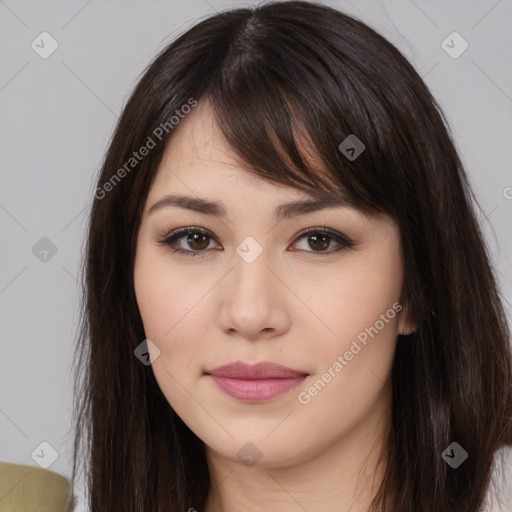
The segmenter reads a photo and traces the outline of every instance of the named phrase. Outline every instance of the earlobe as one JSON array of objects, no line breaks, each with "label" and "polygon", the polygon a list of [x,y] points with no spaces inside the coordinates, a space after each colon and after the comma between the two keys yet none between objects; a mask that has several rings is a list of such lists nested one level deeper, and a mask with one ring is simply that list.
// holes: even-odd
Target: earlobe
[{"label": "earlobe", "polygon": [[400,316],[398,330],[399,335],[409,335],[415,332],[418,326],[411,322],[408,316],[408,308],[406,303]]}]

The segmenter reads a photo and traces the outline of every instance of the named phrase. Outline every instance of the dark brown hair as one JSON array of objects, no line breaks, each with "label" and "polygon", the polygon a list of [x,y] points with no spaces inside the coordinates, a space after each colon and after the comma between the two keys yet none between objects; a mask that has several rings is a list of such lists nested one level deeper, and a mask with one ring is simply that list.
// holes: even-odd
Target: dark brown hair
[{"label": "dark brown hair", "polygon": [[[317,196],[340,194],[362,212],[389,214],[399,225],[405,264],[402,301],[418,328],[411,336],[399,335],[392,373],[392,420],[388,438],[386,475],[371,507],[375,511],[412,512],[479,512],[490,483],[494,453],[511,442],[512,394],[512,361],[509,330],[487,248],[475,211],[476,202],[441,109],[414,68],[394,46],[362,22],[337,10],[311,2],[285,1],[219,13],[201,21],[165,48],[147,68],[122,112],[103,163],[91,211],[83,273],[83,312],[76,361],[74,479],[82,456],[93,512],[203,511],[210,483],[203,442],[182,422],[162,394],[151,370],[134,356],[134,349],[146,338],[134,294],[133,271],[136,238],[145,199],[172,130],[171,117],[192,99],[211,102],[219,129],[245,169],[269,181],[291,186]],[[454,441],[469,453],[466,462],[453,470],[440,455]],[[365,150],[352,161],[337,147],[352,133],[365,144]],[[133,154],[166,125],[165,134],[145,157],[127,167]],[[311,167],[297,142],[308,140],[327,173]]]}]

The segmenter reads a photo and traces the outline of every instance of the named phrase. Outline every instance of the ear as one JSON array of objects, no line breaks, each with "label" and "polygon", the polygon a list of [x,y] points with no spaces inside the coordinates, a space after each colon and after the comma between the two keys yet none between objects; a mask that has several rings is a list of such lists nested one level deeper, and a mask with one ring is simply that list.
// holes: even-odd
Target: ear
[{"label": "ear", "polygon": [[408,306],[406,302],[404,306],[400,312],[398,326],[398,334],[403,335],[408,335],[416,331],[417,326],[413,319]]}]

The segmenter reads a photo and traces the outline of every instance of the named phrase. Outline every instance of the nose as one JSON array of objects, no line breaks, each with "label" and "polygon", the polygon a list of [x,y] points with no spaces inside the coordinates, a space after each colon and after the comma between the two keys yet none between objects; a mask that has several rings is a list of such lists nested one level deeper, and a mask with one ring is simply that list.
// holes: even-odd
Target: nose
[{"label": "nose", "polygon": [[272,338],[283,334],[290,328],[290,313],[288,307],[291,294],[282,281],[276,277],[277,272],[270,267],[264,251],[255,261],[248,263],[236,254],[233,261],[234,268],[228,275],[225,283],[221,288],[221,294],[218,317],[219,327],[225,332],[233,336],[252,340]]}]

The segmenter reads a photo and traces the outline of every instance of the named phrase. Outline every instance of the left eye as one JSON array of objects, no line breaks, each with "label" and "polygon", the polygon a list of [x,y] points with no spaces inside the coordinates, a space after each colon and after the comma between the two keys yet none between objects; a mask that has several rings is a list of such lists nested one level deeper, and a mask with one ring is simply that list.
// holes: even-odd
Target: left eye
[{"label": "left eye", "polygon": [[[340,234],[327,230],[317,230],[308,231],[297,237],[294,244],[303,239],[304,239],[308,246],[314,250],[311,252],[318,252],[330,254],[330,253],[338,251],[346,247],[349,248],[353,246],[350,240]],[[328,252],[325,250],[332,247],[332,242],[336,243],[338,247]],[[301,249],[310,252],[306,249]]]},{"label": "left eye", "polygon": [[[205,256],[207,248],[212,250],[211,243],[214,239],[213,235],[208,231],[197,227],[190,227],[177,230],[158,243],[172,248],[173,252],[190,256]],[[298,241],[304,239],[311,250],[300,248],[298,249],[305,252],[320,253],[316,255],[330,254],[346,248],[352,248],[353,244],[351,240],[337,232],[324,228],[316,228],[300,232],[296,237],[292,244],[297,244]],[[331,247],[333,240],[339,247],[329,251],[325,250]],[[180,244],[184,239],[189,249]]]}]

